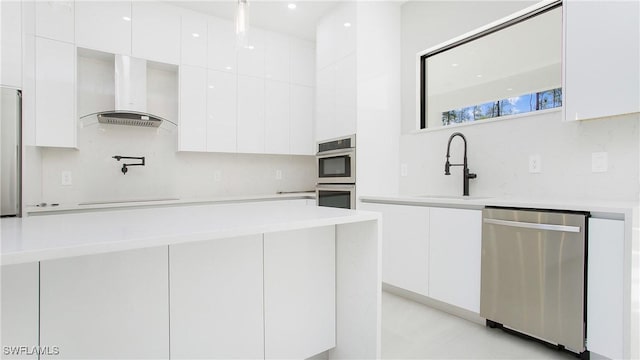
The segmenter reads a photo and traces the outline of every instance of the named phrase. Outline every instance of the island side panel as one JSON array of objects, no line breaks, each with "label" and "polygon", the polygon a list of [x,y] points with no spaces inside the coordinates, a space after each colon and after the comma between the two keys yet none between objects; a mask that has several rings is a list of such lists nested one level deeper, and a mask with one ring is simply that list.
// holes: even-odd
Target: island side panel
[{"label": "island side panel", "polygon": [[34,262],[25,264],[7,265],[0,267],[1,277],[1,319],[2,323],[0,336],[2,348],[1,359],[38,359],[37,352],[33,352],[33,348],[38,346],[38,322],[39,316],[38,312],[39,274],[39,263]]},{"label": "island side panel", "polygon": [[336,290],[337,313],[336,348],[329,352],[329,359],[379,359],[381,354],[381,238],[379,220],[336,225]]}]

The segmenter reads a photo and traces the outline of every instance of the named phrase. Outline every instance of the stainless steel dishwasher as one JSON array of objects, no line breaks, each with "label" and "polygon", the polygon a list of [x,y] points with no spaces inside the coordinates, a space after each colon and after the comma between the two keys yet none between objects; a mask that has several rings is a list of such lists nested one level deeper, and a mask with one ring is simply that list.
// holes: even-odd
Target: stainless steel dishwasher
[{"label": "stainless steel dishwasher", "polygon": [[480,315],[488,320],[487,325],[491,327],[503,327],[544,341],[578,354],[585,353],[586,322],[585,289],[586,220],[588,213],[524,210],[500,208],[487,208],[483,210]]}]

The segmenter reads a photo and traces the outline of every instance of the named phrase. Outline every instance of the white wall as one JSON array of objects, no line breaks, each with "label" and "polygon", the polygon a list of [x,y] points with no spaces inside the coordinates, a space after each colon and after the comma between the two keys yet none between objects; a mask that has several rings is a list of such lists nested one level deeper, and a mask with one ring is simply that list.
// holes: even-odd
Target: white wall
[{"label": "white wall", "polygon": [[[491,2],[423,2],[411,1],[402,5],[402,133],[400,144],[400,164],[408,164],[408,177],[400,177],[400,194],[441,194],[460,195],[462,191],[462,176],[459,168],[453,168],[451,176],[443,176],[447,141],[452,132],[461,131],[467,137],[469,149],[469,168],[479,176],[471,182],[470,194],[478,196],[545,197],[637,200],[639,196],[639,136],[640,118],[639,114],[582,122],[562,122],[560,110],[517,118],[412,134],[416,126],[416,53],[531,5],[529,1]],[[591,154],[608,151],[609,171],[604,173],[591,173]],[[528,173],[528,157],[535,154],[542,155],[542,173],[534,174]],[[462,150],[460,138],[452,147],[452,163],[461,160]]]},{"label": "white wall", "polygon": [[399,145],[400,125],[400,27],[401,17],[400,4],[396,2],[357,2],[357,131],[357,193],[362,194],[398,194]]},{"label": "white wall", "polygon": [[[274,194],[279,191],[313,190],[315,186],[315,161],[313,156],[298,156],[176,152],[177,139],[175,126],[164,126],[157,129],[100,124],[87,121],[86,125],[79,130],[78,143],[80,150],[41,148],[42,202],[74,204],[86,202],[145,200],[167,198],[192,199],[222,196]],[[123,161],[119,162],[112,158],[113,155],[146,156],[146,167],[131,167],[125,176],[120,171]],[[61,186],[61,171],[72,171],[73,186]],[[276,170],[282,170],[282,180],[276,179]]]}]

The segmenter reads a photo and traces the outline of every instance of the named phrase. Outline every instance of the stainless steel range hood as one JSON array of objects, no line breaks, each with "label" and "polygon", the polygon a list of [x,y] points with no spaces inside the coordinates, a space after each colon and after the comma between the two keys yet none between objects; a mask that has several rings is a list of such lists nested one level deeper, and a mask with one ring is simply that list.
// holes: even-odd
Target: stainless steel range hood
[{"label": "stainless steel range hood", "polygon": [[100,112],[96,114],[99,123],[118,125],[123,125],[143,127],[158,127],[165,121],[172,122],[159,116],[154,115],[147,113],[147,64],[146,60],[123,55],[115,55],[115,109],[107,111]]}]

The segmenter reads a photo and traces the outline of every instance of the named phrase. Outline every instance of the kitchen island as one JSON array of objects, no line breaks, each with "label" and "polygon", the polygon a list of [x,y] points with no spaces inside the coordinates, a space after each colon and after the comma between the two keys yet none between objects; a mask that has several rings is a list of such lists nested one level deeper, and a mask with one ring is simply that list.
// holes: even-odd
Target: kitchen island
[{"label": "kitchen island", "polygon": [[[373,213],[302,205],[265,202],[165,207],[53,215],[2,220],[2,346],[40,347],[42,358],[192,358],[306,358],[325,352],[328,358],[378,358],[380,354],[380,305],[381,301],[379,215]],[[32,351],[17,351],[7,358],[37,358]]]}]

